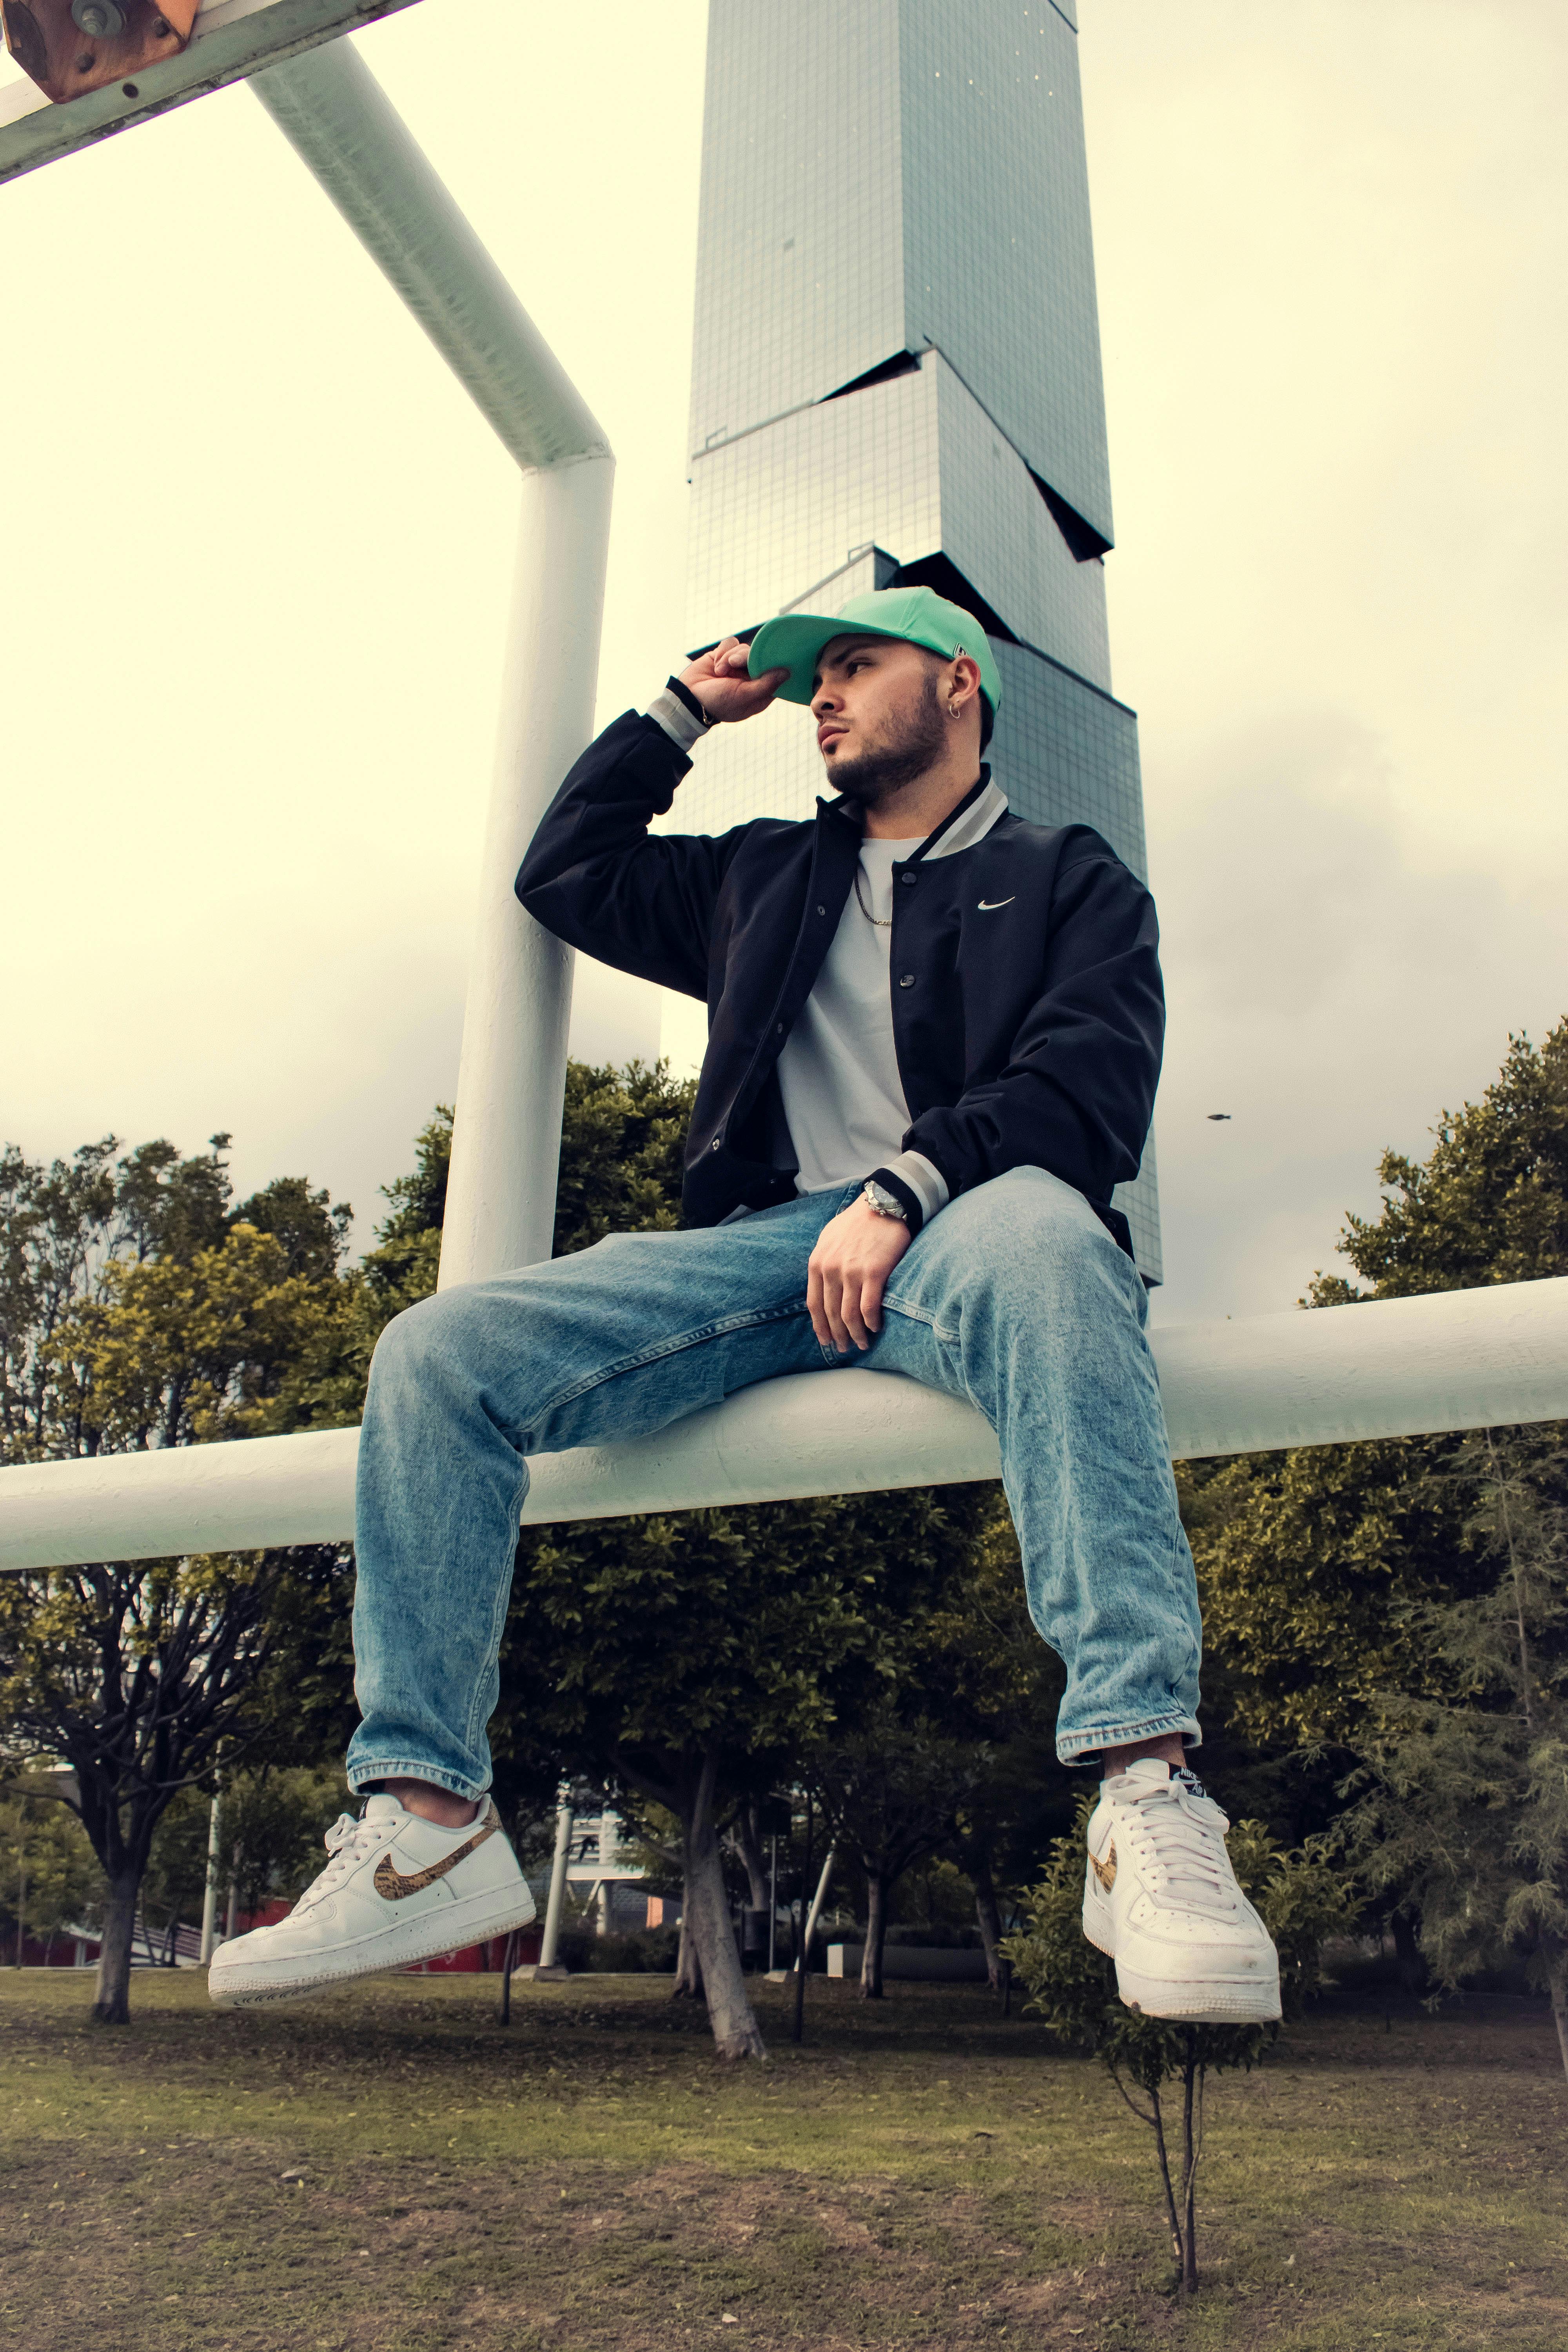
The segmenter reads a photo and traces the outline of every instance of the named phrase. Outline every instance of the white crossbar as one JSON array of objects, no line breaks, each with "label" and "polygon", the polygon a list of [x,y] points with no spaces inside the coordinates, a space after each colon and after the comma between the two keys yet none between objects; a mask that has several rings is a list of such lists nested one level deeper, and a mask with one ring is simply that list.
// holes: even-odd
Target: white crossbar
[{"label": "white crossbar", "polygon": [[[1175,1328],[1154,1335],[1173,1456],[1199,1457],[1568,1417],[1568,1277],[1527,1284]],[[996,1477],[996,1440],[976,1412],[894,1374],[851,1369],[769,1381],[645,1439],[536,1458],[525,1525]],[[348,1538],[351,1535],[358,1431],[342,1430],[0,1471],[0,1570]]]}]

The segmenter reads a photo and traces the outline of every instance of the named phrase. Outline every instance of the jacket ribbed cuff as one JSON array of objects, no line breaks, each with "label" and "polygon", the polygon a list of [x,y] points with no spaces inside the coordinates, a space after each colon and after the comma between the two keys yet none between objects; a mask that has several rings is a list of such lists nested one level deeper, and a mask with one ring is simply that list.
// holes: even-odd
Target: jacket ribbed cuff
[{"label": "jacket ribbed cuff", "polygon": [[941,1173],[923,1154],[907,1150],[889,1163],[872,1171],[868,1181],[879,1183],[896,1197],[906,1210],[912,1236],[948,1202],[949,1189]]},{"label": "jacket ribbed cuff", "polygon": [[683,752],[689,753],[698,740],[710,730],[710,724],[699,701],[680,681],[671,676],[663,690],[651,700],[645,715],[654,719]]}]

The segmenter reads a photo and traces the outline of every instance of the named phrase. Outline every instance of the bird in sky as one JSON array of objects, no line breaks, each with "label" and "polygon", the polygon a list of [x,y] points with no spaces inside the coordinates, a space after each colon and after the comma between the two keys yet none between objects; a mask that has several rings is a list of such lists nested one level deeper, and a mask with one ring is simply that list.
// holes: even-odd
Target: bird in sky
[{"label": "bird in sky", "polygon": [[1213,1113],[1205,1115],[1211,1122],[1229,1121],[1232,1118],[1232,1114],[1221,1113]]}]

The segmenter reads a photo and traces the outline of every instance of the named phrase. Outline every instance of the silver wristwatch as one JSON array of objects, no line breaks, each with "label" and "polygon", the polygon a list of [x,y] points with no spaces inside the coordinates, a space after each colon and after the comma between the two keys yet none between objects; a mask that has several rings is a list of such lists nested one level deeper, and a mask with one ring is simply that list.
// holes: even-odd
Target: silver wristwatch
[{"label": "silver wristwatch", "polygon": [[869,1179],[864,1186],[862,1196],[878,1215],[908,1223],[909,1211],[902,1202],[887,1188]]}]

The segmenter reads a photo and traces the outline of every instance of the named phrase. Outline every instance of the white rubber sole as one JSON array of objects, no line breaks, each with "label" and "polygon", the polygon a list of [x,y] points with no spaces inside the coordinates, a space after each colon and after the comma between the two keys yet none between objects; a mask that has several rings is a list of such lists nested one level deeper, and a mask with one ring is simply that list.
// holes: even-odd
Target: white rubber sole
[{"label": "white rubber sole", "polygon": [[226,1970],[215,1962],[209,1972],[209,1998],[215,2006],[229,2008],[278,2005],[373,1975],[397,1971],[531,1925],[538,1915],[531,1896],[525,1886],[507,1891],[504,1899],[491,1891],[405,1924],[395,1924],[347,1945],[330,1948],[318,1954],[299,1954],[236,1964]]},{"label": "white rubber sole", "polygon": [[1119,1997],[1130,2011],[1162,2021],[1190,2023],[1263,2023],[1278,2021],[1282,2014],[1278,1985],[1269,1988],[1268,1980],[1206,1980],[1200,1984],[1178,1983],[1145,1977],[1130,1970],[1119,1959],[1116,1963]]},{"label": "white rubber sole", "polygon": [[1131,2011],[1163,2021],[1185,2023],[1267,2023],[1279,2021],[1281,2010],[1277,1961],[1272,1970],[1232,1976],[1211,1976],[1196,1981],[1162,1979],[1131,1969],[1117,1956],[1111,1912],[1089,1873],[1081,1920],[1086,1939],[1115,1962],[1119,1997]]}]

